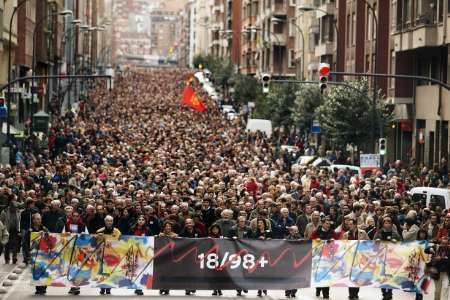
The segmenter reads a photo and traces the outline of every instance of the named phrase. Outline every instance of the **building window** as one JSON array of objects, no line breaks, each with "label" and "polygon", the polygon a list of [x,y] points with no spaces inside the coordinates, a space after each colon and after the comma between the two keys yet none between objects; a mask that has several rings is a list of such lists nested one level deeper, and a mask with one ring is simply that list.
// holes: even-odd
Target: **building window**
[{"label": "building window", "polygon": [[395,32],[396,28],[397,17],[396,10],[396,2],[394,1],[392,1],[391,6],[391,32]]},{"label": "building window", "polygon": [[291,68],[295,67],[295,50],[293,49],[289,49],[288,62],[288,67]]},{"label": "building window", "polygon": [[368,53],[365,58],[365,72],[369,72],[370,70],[370,56]]},{"label": "building window", "polygon": [[[391,74],[395,74],[395,61],[396,59],[395,52],[396,51],[392,50],[390,52],[390,62],[389,73]],[[395,88],[395,80],[394,78],[390,78],[389,81],[389,87],[391,88]]]},{"label": "building window", "polygon": [[351,28],[352,32],[351,36],[352,40],[351,41],[351,45],[354,46],[356,41],[356,14],[354,13],[352,13],[352,21]]},{"label": "building window", "polygon": [[296,6],[296,0],[289,0],[289,5],[292,6]]},{"label": "building window", "polygon": [[442,22],[443,20],[443,0],[439,0],[438,3],[438,18],[439,22]]},{"label": "building window", "polygon": [[334,19],[334,17],[330,15],[322,17],[320,22],[321,36],[321,42],[323,43],[327,42],[331,42],[333,41],[334,23],[333,25]]},{"label": "building window", "polygon": [[412,9],[411,10],[412,3],[411,5],[412,0],[404,0],[404,20],[406,24],[410,24],[411,23],[411,19]]},{"label": "building window", "polygon": [[371,58],[372,57],[371,65],[372,73],[376,73],[375,70],[375,64],[376,58],[375,54],[372,54]]},{"label": "building window", "polygon": [[370,40],[372,30],[371,13],[371,12],[367,5],[366,6],[366,39],[367,41]]},{"label": "building window", "polygon": [[[379,26],[379,25],[375,23],[375,18],[378,18],[378,16],[376,15],[374,16],[372,11],[372,17],[371,21],[372,27],[372,40],[375,40],[377,37],[377,30],[378,30],[377,26]],[[377,12],[377,3],[374,3],[373,6],[373,10],[376,14]],[[380,19],[376,19],[378,20]]]},{"label": "building window", "polygon": [[291,18],[293,19],[290,19],[289,26],[289,35],[290,37],[294,37],[295,35],[295,19]]},{"label": "building window", "polygon": [[3,11],[4,10],[0,9],[0,34],[4,35],[3,34],[3,25],[4,27],[3,22]]},{"label": "building window", "polygon": [[280,23],[282,22],[278,23],[273,23],[273,30],[275,34],[282,34],[283,32],[284,23]]},{"label": "building window", "polygon": [[351,16],[349,15],[347,15],[346,30],[346,41],[347,47],[350,47],[351,45]]}]

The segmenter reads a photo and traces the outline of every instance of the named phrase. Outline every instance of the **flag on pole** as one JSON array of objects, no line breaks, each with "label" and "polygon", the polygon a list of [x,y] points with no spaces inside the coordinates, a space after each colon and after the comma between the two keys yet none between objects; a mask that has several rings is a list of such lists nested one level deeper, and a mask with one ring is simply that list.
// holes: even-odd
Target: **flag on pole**
[{"label": "flag on pole", "polygon": [[196,94],[193,89],[190,85],[187,85],[184,89],[182,97],[182,103],[190,107],[195,109],[200,112],[203,112],[206,108],[206,106]]}]

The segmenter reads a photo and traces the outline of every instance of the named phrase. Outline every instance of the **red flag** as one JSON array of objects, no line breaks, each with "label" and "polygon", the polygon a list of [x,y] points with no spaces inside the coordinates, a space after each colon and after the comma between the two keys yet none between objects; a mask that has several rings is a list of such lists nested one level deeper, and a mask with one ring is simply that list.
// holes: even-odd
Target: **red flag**
[{"label": "red flag", "polygon": [[183,92],[182,100],[183,104],[185,104],[195,109],[200,112],[203,112],[206,108],[205,104],[204,104],[194,91],[191,86],[186,86]]}]

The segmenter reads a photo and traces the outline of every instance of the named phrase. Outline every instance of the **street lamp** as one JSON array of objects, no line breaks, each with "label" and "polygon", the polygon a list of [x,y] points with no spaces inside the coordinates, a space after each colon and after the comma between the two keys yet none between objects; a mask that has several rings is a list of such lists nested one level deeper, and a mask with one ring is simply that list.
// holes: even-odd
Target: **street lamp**
[{"label": "street lamp", "polygon": [[[362,0],[367,6],[369,10],[371,10],[373,16],[375,28],[374,27],[375,33],[375,40],[374,61],[373,59],[374,66],[373,66],[375,74],[378,74],[377,52],[379,33],[378,28],[379,30],[377,15],[376,17],[376,12],[374,6],[370,4],[367,0]],[[375,75],[373,78],[373,88],[372,111],[372,120],[371,137],[372,148],[375,152],[375,133],[376,115],[375,110],[376,112],[377,90],[377,81]],[[382,126],[380,126],[380,138],[382,134]]]},{"label": "street lamp", "polygon": [[[302,40],[302,58],[301,62],[302,66],[302,74],[300,80],[303,80],[304,78],[304,63],[305,47],[305,43],[304,34],[300,27],[294,22],[295,23],[292,23],[298,32],[301,36]],[[275,23],[279,22],[284,23],[282,22],[286,23],[286,21],[282,19],[274,17],[272,17],[271,20],[274,24]]]},{"label": "street lamp", "polygon": [[[58,13],[48,14],[47,14],[39,20],[36,22],[33,33],[33,38],[32,59],[32,88],[31,99],[31,103],[34,103],[34,97],[35,91],[33,91],[33,90],[35,86],[35,82],[34,78],[36,70],[36,57],[35,53],[36,39],[36,34],[37,30],[40,26],[49,16],[53,17],[54,16],[59,16],[57,15],[66,16],[71,15],[74,13],[70,10],[64,10]],[[30,115],[31,113],[31,108],[30,110]]]},{"label": "street lamp", "polygon": [[[13,19],[16,13],[21,6],[25,4],[28,0],[22,0],[22,1],[18,3],[16,7],[14,7],[13,11],[10,18],[9,30],[8,51],[8,83],[7,110],[7,138],[6,143],[9,149],[10,149],[11,145],[10,124],[11,99],[11,84],[9,84],[11,81],[12,57],[11,59],[12,51],[12,25]],[[9,153],[9,163],[11,160],[11,153]],[[17,44],[17,39],[16,42]]]},{"label": "street lamp", "polygon": [[[66,65],[66,74],[70,74],[71,66],[70,62],[72,62],[73,55],[72,54],[72,49],[70,48],[66,56],[64,54],[66,51],[66,46],[65,46],[68,42],[71,46],[74,33],[74,32],[79,26],[82,22],[80,19],[75,19],[69,23],[73,26],[72,27],[65,31],[61,39],[61,47],[60,45],[61,53],[61,57],[66,57],[71,59],[67,61],[65,61]],[[59,85],[59,90],[61,90],[61,78],[60,76],[58,82],[59,80],[58,87]],[[70,89],[70,85],[67,90],[69,93]],[[59,92],[58,95],[61,96],[61,92]]]}]

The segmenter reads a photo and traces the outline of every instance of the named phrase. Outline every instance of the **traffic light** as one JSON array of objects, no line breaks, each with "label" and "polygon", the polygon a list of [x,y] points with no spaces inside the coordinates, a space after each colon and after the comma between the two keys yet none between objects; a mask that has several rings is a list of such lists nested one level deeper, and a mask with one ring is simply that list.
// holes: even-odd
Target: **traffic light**
[{"label": "traffic light", "polygon": [[326,63],[320,63],[318,71],[319,71],[319,85],[321,93],[327,88],[328,78],[330,70],[330,65]]},{"label": "traffic light", "polygon": [[262,83],[262,90],[264,94],[268,94],[269,93],[269,89],[270,81],[271,77],[270,74],[265,73],[261,75]]},{"label": "traffic light", "polygon": [[380,138],[379,141],[379,153],[380,155],[384,155],[386,154],[387,146],[387,142],[386,138]]}]

